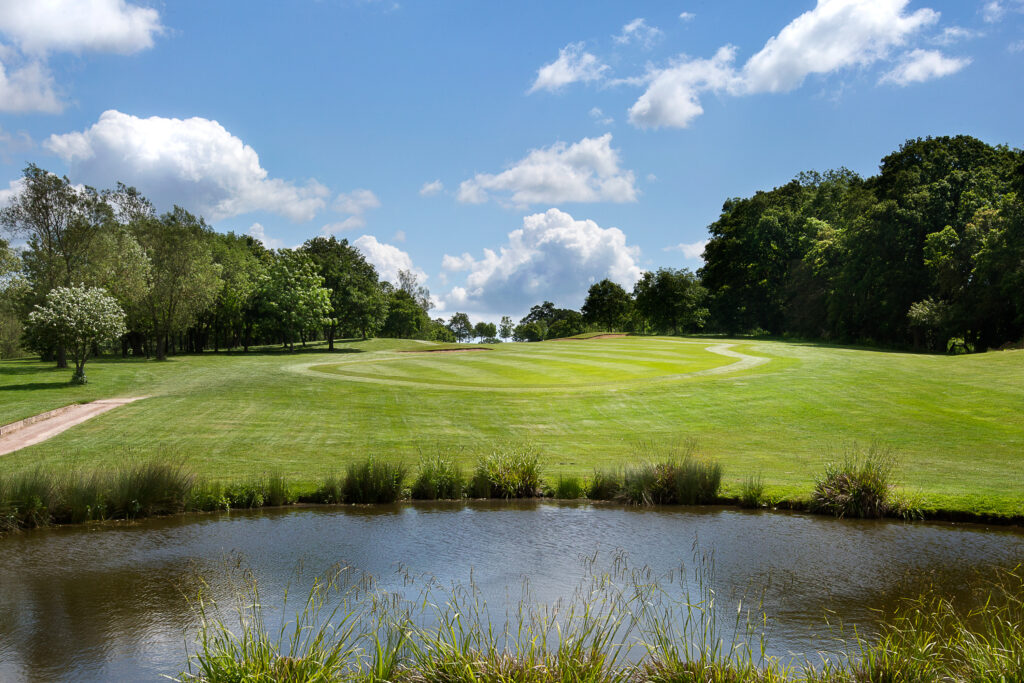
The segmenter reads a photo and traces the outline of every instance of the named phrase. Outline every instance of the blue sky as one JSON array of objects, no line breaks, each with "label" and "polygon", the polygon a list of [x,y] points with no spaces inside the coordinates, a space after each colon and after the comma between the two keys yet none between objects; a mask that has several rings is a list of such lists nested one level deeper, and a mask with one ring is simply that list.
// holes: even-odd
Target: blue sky
[{"label": "blue sky", "polygon": [[435,316],[466,310],[475,319],[520,314],[543,299],[578,308],[590,283],[608,276],[629,287],[642,270],[663,266],[699,268],[700,244],[725,199],[783,184],[802,170],[848,167],[864,175],[875,173],[879,159],[910,137],[967,133],[991,143],[1024,144],[1024,0],[808,0],[784,2],[540,2],[297,0],[288,3],[115,0],[0,0],[0,203],[13,191],[26,161],[102,188],[120,180],[137,186],[164,210],[175,202],[204,215],[217,230],[255,234],[269,246],[294,246],[315,235],[334,234],[356,243],[387,278],[403,267],[417,271],[436,299]]}]

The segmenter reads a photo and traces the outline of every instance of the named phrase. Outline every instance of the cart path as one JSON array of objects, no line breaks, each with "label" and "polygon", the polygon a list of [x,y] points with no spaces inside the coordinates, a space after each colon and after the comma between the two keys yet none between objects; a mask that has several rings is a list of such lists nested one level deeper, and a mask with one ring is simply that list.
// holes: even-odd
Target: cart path
[{"label": "cart path", "polygon": [[[83,404],[74,404],[51,412],[56,413],[48,417],[38,416],[5,426],[4,433],[0,438],[0,456],[44,441],[96,416],[128,403],[147,398],[148,396],[103,399]],[[25,426],[17,426],[22,422]]]}]

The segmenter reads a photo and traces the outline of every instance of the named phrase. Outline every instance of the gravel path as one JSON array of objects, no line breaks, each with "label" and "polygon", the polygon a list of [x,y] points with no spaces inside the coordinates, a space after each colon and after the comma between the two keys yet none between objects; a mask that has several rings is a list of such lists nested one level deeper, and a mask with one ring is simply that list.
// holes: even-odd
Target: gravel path
[{"label": "gravel path", "polygon": [[[149,397],[141,396],[136,397],[104,399],[82,404],[71,405],[61,409],[58,414],[33,422],[26,420],[24,426],[16,427],[18,423],[5,426],[5,433],[0,438],[0,456],[46,440],[76,425],[119,406]],[[8,432],[7,427],[15,427]]]}]

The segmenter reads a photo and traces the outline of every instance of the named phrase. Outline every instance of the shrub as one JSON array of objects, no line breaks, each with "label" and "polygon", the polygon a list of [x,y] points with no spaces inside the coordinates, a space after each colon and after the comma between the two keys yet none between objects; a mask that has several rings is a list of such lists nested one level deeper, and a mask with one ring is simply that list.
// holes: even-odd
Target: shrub
[{"label": "shrub", "polygon": [[610,470],[595,470],[588,487],[587,492],[587,498],[594,500],[612,500],[617,498],[621,492],[623,487],[622,478],[622,473]]},{"label": "shrub", "polygon": [[572,500],[585,497],[585,490],[580,477],[560,475],[557,480],[553,492],[553,497],[560,499]]},{"label": "shrub", "polygon": [[412,486],[411,494],[412,498],[426,500],[451,499],[462,498],[464,486],[464,474],[452,458],[441,454],[432,456],[421,459],[417,476]]},{"label": "shrub", "polygon": [[761,475],[753,475],[746,478],[741,486],[740,497],[740,506],[747,508],[758,508],[765,501],[763,479]]},{"label": "shrub", "polygon": [[815,512],[832,514],[838,517],[881,518],[891,510],[891,489],[890,478],[895,463],[891,453],[872,447],[862,453],[848,453],[840,463],[828,463],[824,475],[816,480],[810,503],[810,509]]},{"label": "shrub", "polygon": [[381,460],[371,457],[361,463],[353,463],[348,466],[343,492],[345,502],[365,504],[374,503],[389,503],[398,500],[401,495],[407,471],[404,465]]},{"label": "shrub", "polygon": [[530,448],[508,448],[482,457],[478,460],[470,486],[471,496],[479,498],[523,498],[538,496],[540,488],[540,467],[538,454]]}]

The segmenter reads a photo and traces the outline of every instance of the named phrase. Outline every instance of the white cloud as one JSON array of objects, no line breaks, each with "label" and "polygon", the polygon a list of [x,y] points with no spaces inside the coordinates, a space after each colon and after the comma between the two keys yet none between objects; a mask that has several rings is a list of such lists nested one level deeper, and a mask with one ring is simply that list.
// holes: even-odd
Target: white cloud
[{"label": "white cloud", "polygon": [[742,72],[748,92],[786,92],[799,87],[807,75],[826,73],[850,66],[871,64],[886,57],[891,49],[904,44],[910,35],[937,21],[940,14],[926,7],[909,14],[905,12],[909,0],[819,0],[816,7],[793,20],[776,36],[769,39],[763,48],[746,63]]},{"label": "white cloud", "polygon": [[406,233],[402,230],[398,230],[393,234],[392,240],[399,243],[404,243],[407,238]]},{"label": "white cloud", "polygon": [[932,38],[930,42],[938,45],[947,46],[952,45],[963,40],[967,40],[982,36],[981,32],[957,26],[944,27],[942,33]]},{"label": "white cloud", "polygon": [[999,0],[991,0],[984,5],[981,11],[982,13],[983,20],[988,23],[995,23],[1000,21],[1003,17],[1005,15],[1006,9]]},{"label": "white cloud", "polygon": [[590,117],[596,121],[599,124],[604,126],[611,125],[615,120],[611,117],[606,115],[601,108],[594,106],[589,112]]},{"label": "white cloud", "polygon": [[694,13],[685,11],[680,13],[679,17],[682,21],[686,21],[688,22],[693,20],[696,16]]},{"label": "white cloud", "polygon": [[482,203],[491,198],[491,193],[498,193],[516,207],[539,203],[586,202],[606,201],[615,202],[631,202],[637,200],[634,172],[621,169],[618,152],[610,147],[612,135],[608,133],[598,138],[585,138],[571,145],[559,141],[550,147],[531,150],[525,157],[498,174],[477,174],[474,178],[461,182],[457,197],[462,203]]},{"label": "white cloud", "polygon": [[560,306],[580,307],[592,283],[608,277],[629,289],[642,274],[637,262],[640,253],[637,247],[627,245],[625,234],[617,228],[602,228],[592,220],[576,220],[568,213],[553,209],[523,218],[523,227],[508,233],[508,242],[497,250],[485,249],[479,261],[468,254],[444,257],[441,267],[450,272],[467,271],[465,286],[453,287],[445,299],[446,310],[464,309],[497,314],[524,310],[544,299],[555,301]]},{"label": "white cloud", "polygon": [[66,162],[77,180],[101,187],[110,187],[120,180],[137,187],[161,208],[179,204],[215,220],[256,211],[269,211],[297,221],[311,220],[325,205],[329,191],[312,178],[301,186],[285,180],[268,177],[268,172],[261,167],[257,153],[215,121],[197,117],[182,119],[154,117],[144,119],[109,109],[101,115],[97,123],[85,131],[51,136],[43,145]]},{"label": "white cloud", "polygon": [[615,43],[625,45],[634,42],[638,43],[644,47],[649,49],[664,35],[662,31],[656,27],[653,27],[647,24],[644,18],[636,18],[623,26],[620,34],[612,37]]},{"label": "white cloud", "polygon": [[367,210],[373,208],[377,208],[381,205],[379,200],[375,194],[370,190],[361,188],[357,188],[349,193],[340,193],[337,197],[334,203],[334,209],[340,213],[355,214],[362,214]]},{"label": "white cloud", "polygon": [[381,279],[388,281],[394,284],[398,284],[398,274],[400,270],[407,270],[416,275],[418,280],[421,284],[426,281],[428,277],[426,273],[420,269],[415,267],[408,253],[392,245],[380,242],[373,235],[363,235],[351,243],[362,252],[368,262],[374,265]]},{"label": "white cloud", "polygon": [[741,86],[734,68],[735,48],[731,46],[724,46],[710,59],[695,59],[683,60],[668,68],[651,73],[649,86],[628,111],[630,120],[635,126],[656,128],[664,126],[684,128],[704,111],[699,98],[702,93],[708,91],[735,91]]},{"label": "white cloud", "polygon": [[1024,40],[1020,40],[1010,44],[1007,48],[1009,52],[1014,53],[1018,53],[1024,51]]},{"label": "white cloud", "polygon": [[8,188],[0,188],[0,209],[8,205],[8,204],[15,195],[21,192],[24,187],[24,180],[21,178],[9,181]]},{"label": "white cloud", "polygon": [[254,222],[248,230],[247,234],[262,243],[265,248],[272,249],[282,249],[285,245],[282,240],[270,237],[266,235],[264,226],[258,222]]},{"label": "white cloud", "polygon": [[41,54],[52,51],[93,51],[129,54],[152,47],[154,36],[164,32],[158,10],[128,4],[123,0],[7,0],[0,3],[0,31],[10,37],[24,53]]},{"label": "white cloud", "polygon": [[600,80],[609,67],[600,62],[594,55],[584,51],[584,46],[582,42],[570,44],[560,50],[558,60],[543,66],[538,70],[536,79],[527,94],[540,90],[556,91],[564,86],[577,82],[590,82]]},{"label": "white cloud", "polygon": [[889,83],[901,86],[905,86],[914,83],[927,81],[956,73],[972,62],[970,58],[953,58],[945,56],[940,51],[916,49],[904,55],[895,68],[885,74],[879,79],[879,83]]},{"label": "white cloud", "polygon": [[728,45],[719,49],[712,59],[680,57],[667,68],[650,70],[643,80],[648,87],[629,110],[631,123],[640,127],[686,127],[703,112],[700,97],[705,92],[725,93],[735,96],[767,92],[771,93],[788,92],[800,86],[809,75],[830,73],[845,68],[869,65],[889,57],[893,49],[904,45],[911,36],[938,20],[939,13],[927,7],[907,13],[908,0],[818,0],[817,6],[793,20],[774,36],[738,70],[734,65],[736,49]]},{"label": "white cloud", "polygon": [[56,93],[54,79],[45,65],[37,61],[33,61],[9,72],[1,61],[0,64],[0,112],[15,113],[35,112],[58,113],[63,110],[64,105]]},{"label": "white cloud", "polygon": [[682,243],[664,248],[664,251],[680,251],[686,259],[703,260],[702,255],[707,244],[708,240],[701,240],[691,243]]},{"label": "white cloud", "polygon": [[366,222],[365,218],[361,215],[353,215],[342,220],[329,223],[322,226],[321,231],[324,236],[334,235],[343,232],[365,228]]},{"label": "white cloud", "polygon": [[438,179],[433,181],[424,183],[419,191],[420,196],[426,197],[436,195],[443,191],[444,187],[443,183]]}]

